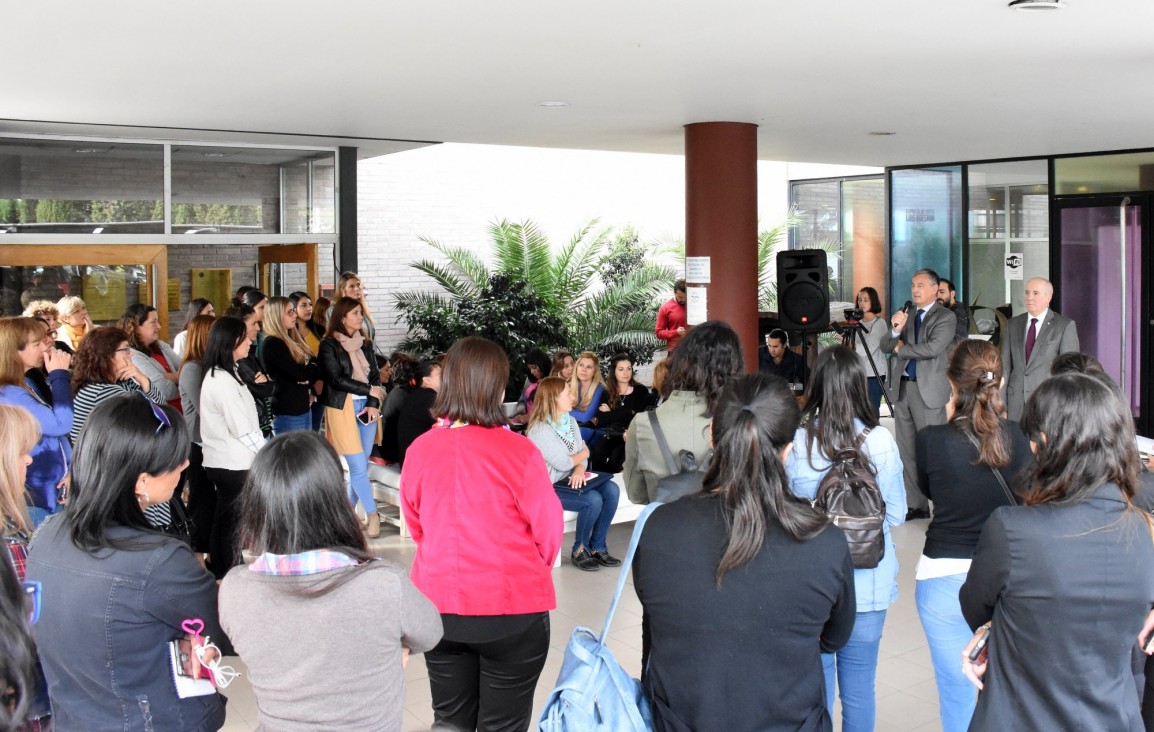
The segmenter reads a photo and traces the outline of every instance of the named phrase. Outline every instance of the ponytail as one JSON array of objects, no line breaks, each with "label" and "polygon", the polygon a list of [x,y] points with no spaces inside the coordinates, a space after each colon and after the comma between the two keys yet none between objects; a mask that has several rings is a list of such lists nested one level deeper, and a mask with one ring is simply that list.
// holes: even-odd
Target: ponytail
[{"label": "ponytail", "polygon": [[1010,461],[1009,448],[1001,427],[1004,404],[1001,394],[1003,369],[999,350],[988,342],[979,340],[965,340],[958,345],[951,356],[947,376],[955,388],[953,423],[960,429],[969,431],[979,441],[978,463],[993,468],[1004,468]]}]

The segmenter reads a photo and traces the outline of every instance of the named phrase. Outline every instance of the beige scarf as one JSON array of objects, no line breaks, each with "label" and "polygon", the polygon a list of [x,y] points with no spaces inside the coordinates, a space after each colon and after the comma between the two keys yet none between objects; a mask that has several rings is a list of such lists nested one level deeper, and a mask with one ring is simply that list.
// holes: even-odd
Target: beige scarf
[{"label": "beige scarf", "polygon": [[369,365],[362,349],[364,341],[363,336],[359,333],[351,337],[336,332],[332,335],[349,355],[352,364],[353,378],[364,383],[369,383]]}]

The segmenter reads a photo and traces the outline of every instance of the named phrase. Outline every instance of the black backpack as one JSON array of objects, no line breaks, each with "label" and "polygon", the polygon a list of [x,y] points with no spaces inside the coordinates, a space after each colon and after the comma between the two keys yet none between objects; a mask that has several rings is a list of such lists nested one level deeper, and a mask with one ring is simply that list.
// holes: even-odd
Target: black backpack
[{"label": "black backpack", "polygon": [[700,463],[692,452],[687,450],[680,450],[676,461],[672,454],[655,411],[650,410],[647,414],[656,440],[662,453],[664,462],[670,474],[658,480],[655,491],[654,502],[669,503],[685,496],[702,493],[706,465],[711,455],[711,450]]},{"label": "black backpack", "polygon": [[818,485],[814,506],[825,513],[846,535],[854,568],[868,569],[877,567],[885,553],[884,528],[886,512],[885,503],[873,471],[861,448],[871,429],[866,428],[851,447],[838,451],[831,466]]}]

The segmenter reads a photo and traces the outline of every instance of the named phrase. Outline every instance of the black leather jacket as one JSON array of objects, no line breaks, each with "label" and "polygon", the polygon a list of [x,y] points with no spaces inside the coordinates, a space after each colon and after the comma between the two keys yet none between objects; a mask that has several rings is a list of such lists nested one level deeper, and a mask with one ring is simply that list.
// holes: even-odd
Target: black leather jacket
[{"label": "black leather jacket", "polygon": [[351,358],[341,345],[333,337],[326,337],[320,343],[318,360],[319,358],[324,386],[320,401],[326,406],[341,410],[344,406],[346,395],[368,396],[366,407],[380,409],[380,400],[370,395],[371,387],[380,387],[380,376],[370,342],[366,341],[361,348],[369,365],[368,373],[369,383],[361,382],[353,378]]}]

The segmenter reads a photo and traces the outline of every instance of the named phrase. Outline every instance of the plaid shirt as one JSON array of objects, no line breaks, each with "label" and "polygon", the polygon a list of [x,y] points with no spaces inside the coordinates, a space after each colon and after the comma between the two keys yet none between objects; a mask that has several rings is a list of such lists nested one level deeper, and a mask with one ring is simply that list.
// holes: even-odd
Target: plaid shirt
[{"label": "plaid shirt", "polygon": [[285,576],[298,576],[315,574],[357,565],[358,561],[343,553],[326,549],[320,549],[296,554],[280,555],[266,552],[257,557],[249,566],[250,570],[259,574]]}]

